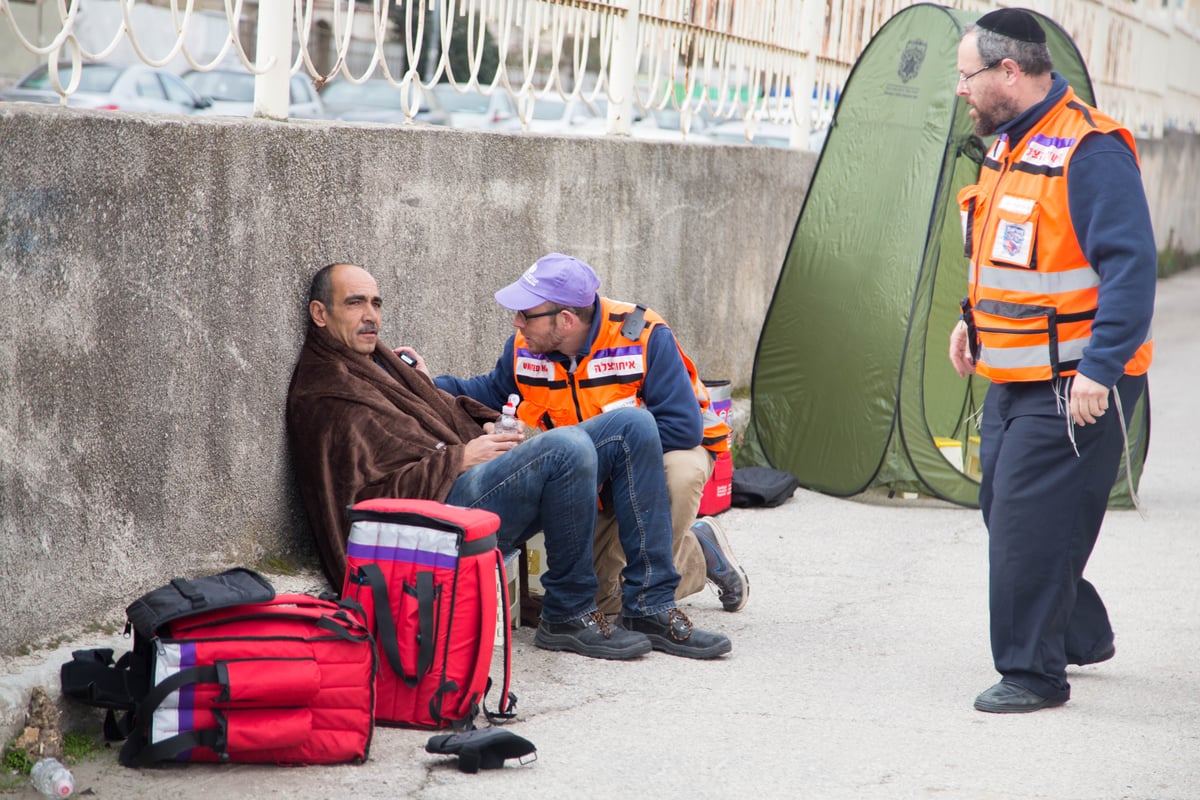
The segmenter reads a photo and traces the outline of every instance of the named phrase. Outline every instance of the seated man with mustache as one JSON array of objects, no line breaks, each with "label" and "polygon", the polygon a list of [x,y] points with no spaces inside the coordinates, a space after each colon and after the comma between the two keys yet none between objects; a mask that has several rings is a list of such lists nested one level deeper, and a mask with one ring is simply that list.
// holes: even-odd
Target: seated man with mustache
[{"label": "seated man with mustache", "polygon": [[[690,658],[713,658],[732,650],[728,637],[696,629],[674,601],[679,577],[672,564],[672,532],[660,441],[654,418],[643,409],[628,408],[523,441],[523,434],[494,433],[496,412],[469,398],[453,396],[435,387],[418,356],[407,363],[379,341],[383,302],[375,280],[365,269],[349,264],[332,264],[317,272],[310,286],[308,332],[290,384],[287,405],[288,436],[302,497],[329,581],[339,586],[346,572],[347,506],[366,499],[384,497],[425,499],[492,511],[500,517],[499,546],[509,550],[540,530],[545,534],[549,568],[541,580],[546,592],[534,644],[548,650],[565,650],[596,658],[627,659],[655,649]],[[626,558],[622,613],[624,627],[612,627],[596,607],[597,581],[592,562],[597,488],[610,483],[614,495],[626,499],[615,508]]]}]

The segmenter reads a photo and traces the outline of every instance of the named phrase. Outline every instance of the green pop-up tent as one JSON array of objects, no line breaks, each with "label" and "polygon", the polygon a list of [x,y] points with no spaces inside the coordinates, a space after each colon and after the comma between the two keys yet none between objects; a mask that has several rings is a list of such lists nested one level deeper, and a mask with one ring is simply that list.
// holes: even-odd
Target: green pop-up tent
[{"label": "green pop-up tent", "polygon": [[[759,339],[753,374],[751,419],[738,464],[763,463],[791,472],[808,488],[845,497],[878,486],[925,493],[964,505],[977,505],[979,484],[962,463],[951,463],[949,439],[968,452],[988,382],[980,377],[959,378],[948,361],[948,341],[968,279],[957,191],[976,181],[987,143],[975,137],[967,106],[956,97],[957,47],[964,28],[980,14],[922,3],[897,12],[873,38],[851,70],[804,202]],[[1089,75],[1072,40],[1056,23],[1039,14],[1055,66],[1085,102],[1095,102]],[[1130,441],[1137,479],[1148,442],[1148,401],[1132,412]],[[1124,468],[1114,491],[1114,505],[1128,502]]]}]

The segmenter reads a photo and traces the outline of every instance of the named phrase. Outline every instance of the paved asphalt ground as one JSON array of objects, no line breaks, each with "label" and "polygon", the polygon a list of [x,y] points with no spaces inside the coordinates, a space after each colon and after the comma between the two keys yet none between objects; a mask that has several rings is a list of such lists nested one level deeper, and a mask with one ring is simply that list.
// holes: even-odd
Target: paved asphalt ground
[{"label": "paved asphalt ground", "polygon": [[[1073,699],[1063,707],[1026,715],[987,715],[972,710],[972,698],[995,681],[987,637],[985,533],[978,512],[927,500],[889,500],[881,494],[841,500],[801,490],[780,509],[727,511],[720,519],[752,579],[751,601],[741,614],[725,613],[712,593],[698,594],[683,604],[698,625],[724,631],[734,640],[733,654],[719,661],[698,663],[654,653],[630,663],[603,662],[534,649],[529,627],[516,631],[513,661],[520,716],[510,729],[538,745],[537,762],[473,775],[458,773],[453,760],[423,753],[428,732],[377,728],[367,764],[337,767],[189,766],[140,771],[121,768],[111,750],[74,768],[80,796],[100,798],[509,798],[779,798],[1158,799],[1200,798],[1200,439],[1192,409],[1199,388],[1200,340],[1192,326],[1200,303],[1200,269],[1161,282],[1155,327],[1156,359],[1152,373],[1153,437],[1141,493],[1145,520],[1135,511],[1110,512],[1088,572],[1108,603],[1117,633],[1116,659],[1070,672]],[[9,667],[0,678],[0,704],[32,681],[53,682],[69,647]]]}]

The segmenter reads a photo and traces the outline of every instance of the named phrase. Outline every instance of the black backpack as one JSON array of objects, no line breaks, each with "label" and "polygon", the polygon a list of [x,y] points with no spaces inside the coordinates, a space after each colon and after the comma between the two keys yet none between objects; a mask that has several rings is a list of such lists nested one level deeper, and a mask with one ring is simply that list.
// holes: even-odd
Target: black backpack
[{"label": "black backpack", "polygon": [[731,502],[734,507],[774,507],[782,504],[790,498],[799,485],[798,479],[789,472],[762,467],[735,468],[732,479],[732,495]]}]

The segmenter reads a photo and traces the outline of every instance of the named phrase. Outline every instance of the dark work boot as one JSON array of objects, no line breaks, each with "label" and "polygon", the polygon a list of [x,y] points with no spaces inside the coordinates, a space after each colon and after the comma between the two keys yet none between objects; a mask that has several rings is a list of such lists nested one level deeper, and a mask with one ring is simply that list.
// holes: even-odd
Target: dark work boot
[{"label": "dark work boot", "polygon": [[558,651],[571,651],[588,657],[608,659],[629,659],[648,653],[652,646],[647,636],[610,625],[606,617],[598,611],[593,611],[577,619],[559,623],[540,622],[534,640],[535,645],[543,649]]},{"label": "dark work boot", "polygon": [[679,656],[700,659],[708,659],[730,652],[732,644],[726,635],[696,629],[683,611],[677,608],[672,608],[657,614],[645,617],[622,617],[621,623],[626,629],[646,635],[653,649]]}]

